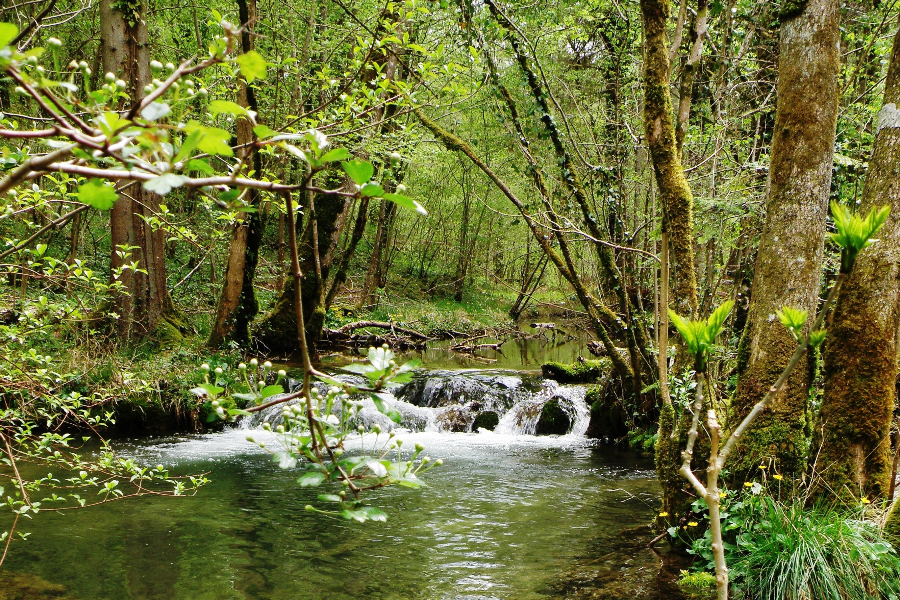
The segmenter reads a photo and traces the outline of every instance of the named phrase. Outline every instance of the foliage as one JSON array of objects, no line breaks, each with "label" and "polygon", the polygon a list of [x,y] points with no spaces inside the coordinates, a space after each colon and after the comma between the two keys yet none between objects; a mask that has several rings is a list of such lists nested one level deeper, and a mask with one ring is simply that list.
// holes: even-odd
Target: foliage
[{"label": "foliage", "polygon": [[[872,520],[867,504],[862,504],[856,511],[844,512],[825,506],[805,508],[801,499],[779,501],[775,496],[782,482],[772,479],[767,487],[753,482],[739,492],[726,491],[722,505],[723,531],[726,541],[726,553],[736,597],[763,600],[798,600],[808,598],[839,600],[850,598],[895,598],[900,592],[900,582],[895,578],[900,566],[900,557]],[[698,564],[698,568],[713,569],[709,533],[693,543],[692,552],[705,559]],[[698,520],[705,518],[705,505],[700,500],[693,506]]]},{"label": "foliage", "polygon": [[875,243],[877,240],[873,238],[886,222],[891,210],[890,204],[877,209],[873,209],[864,217],[852,213],[844,206],[836,202],[832,202],[831,207],[836,232],[831,234],[832,241],[842,249],[841,271],[847,273],[851,271],[859,252]]},{"label": "foliage", "polygon": [[687,351],[695,358],[696,368],[699,371],[705,370],[709,355],[715,343],[715,339],[721,330],[724,323],[735,302],[730,300],[723,303],[710,315],[706,321],[685,319],[670,309],[668,313],[673,325],[677,328],[685,343]]}]

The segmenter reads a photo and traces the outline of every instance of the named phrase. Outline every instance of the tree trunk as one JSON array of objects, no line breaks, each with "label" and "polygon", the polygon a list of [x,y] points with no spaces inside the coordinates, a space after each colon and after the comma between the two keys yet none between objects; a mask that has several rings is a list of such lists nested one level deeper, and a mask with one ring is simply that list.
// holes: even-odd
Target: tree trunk
[{"label": "tree trunk", "polygon": [[[772,144],[765,222],[759,245],[747,325],[738,350],[738,386],[732,407],[738,422],[748,413],[776,380],[793,353],[796,343],[774,314],[785,305],[815,314],[819,289],[839,96],[838,79],[840,67],[839,42],[840,7],[838,0],[809,0],[783,19],[781,27],[775,128]],[[787,475],[803,472],[808,448],[807,415],[810,372],[806,369],[795,369],[786,385],[773,402],[771,409],[757,419],[735,450],[731,469],[734,482],[740,480],[764,463]]]},{"label": "tree trunk", "polygon": [[676,141],[669,90],[670,80],[669,48],[667,44],[666,27],[670,6],[669,0],[641,0],[646,50],[644,73],[644,117],[647,141],[651,156],[663,211],[662,230],[668,234],[672,260],[674,310],[683,315],[693,315],[697,308],[698,298],[693,246],[693,195],[684,174]]},{"label": "tree trunk", "polygon": [[[180,325],[172,316],[174,311],[167,291],[164,247],[165,237],[163,230],[153,231],[145,220],[158,212],[159,198],[137,185],[120,185],[120,197],[110,212],[111,240],[111,279],[122,287],[114,296],[112,308],[117,314],[116,329],[121,341],[153,334],[163,339],[181,336]],[[121,7],[111,0],[103,0],[100,6],[101,14],[102,64],[105,71],[114,73],[126,81],[128,95],[135,102],[143,95],[143,88],[151,81],[146,1]],[[132,262],[137,262],[136,269],[129,268]]]},{"label": "tree trunk", "polygon": [[[315,211],[309,211],[309,201],[303,209],[304,214],[315,220],[319,247],[314,244],[313,225],[311,221],[304,227],[304,220],[297,218],[298,250],[302,276],[301,295],[308,347],[313,350],[320,339],[325,317],[323,302],[325,295],[324,289],[331,266],[329,258],[334,255],[330,251],[337,243],[337,225],[349,202],[345,197],[318,195],[314,199]],[[254,341],[263,351],[288,355],[298,349],[296,312],[294,306],[294,277],[287,277],[284,287],[272,311],[261,320],[256,332]],[[324,187],[332,187],[341,183],[342,179],[336,175],[320,183]]]},{"label": "tree trunk", "polygon": [[[242,219],[236,223],[232,237],[228,261],[223,279],[223,288],[217,305],[216,318],[207,345],[219,348],[225,341],[233,340],[244,346],[250,342],[249,325],[258,313],[259,308],[253,287],[263,231],[263,225],[259,191],[247,190],[249,205],[257,209],[253,212],[244,213]],[[238,146],[246,146],[241,150],[259,177],[262,170],[261,156],[251,144],[253,137],[252,125],[247,119],[238,119],[236,128]],[[246,53],[253,49],[252,25],[256,17],[256,0],[238,0],[239,16],[242,24],[248,24],[241,37],[242,51]],[[237,96],[238,104],[259,114],[259,109],[253,88],[241,79]]]},{"label": "tree trunk", "polygon": [[897,336],[900,325],[900,182],[896,170],[900,160],[900,44],[900,29],[894,41],[882,108],[878,118],[873,153],[868,165],[861,211],[865,213],[886,204],[891,206],[891,215],[879,233],[877,243],[860,254],[853,271],[842,287],[825,346],[825,391],[820,414],[821,448],[816,459],[815,472],[825,483],[820,489],[827,489],[849,500],[857,500],[860,494],[873,498],[885,497],[889,492],[892,467],[890,434],[897,374]]}]

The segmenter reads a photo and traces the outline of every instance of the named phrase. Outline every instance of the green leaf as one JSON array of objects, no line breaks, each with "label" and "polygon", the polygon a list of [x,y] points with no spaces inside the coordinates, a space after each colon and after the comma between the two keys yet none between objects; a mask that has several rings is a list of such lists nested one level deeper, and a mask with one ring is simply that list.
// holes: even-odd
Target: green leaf
[{"label": "green leaf", "polygon": [[776,311],[776,315],[784,326],[793,332],[797,332],[802,328],[806,321],[808,314],[806,310],[797,309],[786,306],[779,310]]},{"label": "green leaf", "polygon": [[79,186],[77,195],[80,202],[87,204],[101,210],[110,210],[118,198],[113,186],[105,183],[98,179],[91,179],[86,183]]},{"label": "green leaf", "polygon": [[188,164],[188,170],[194,170],[199,171],[207,175],[215,175],[215,170],[209,165],[207,161],[200,159],[191,159]]},{"label": "green leaf", "polygon": [[297,482],[301,487],[315,487],[321,485],[325,480],[325,474],[318,472],[307,472],[298,479]]},{"label": "green leaf", "polygon": [[373,182],[370,182],[365,184],[361,187],[360,192],[362,196],[371,197],[381,197],[384,193],[384,189],[379,185]]},{"label": "green leaf", "polygon": [[261,399],[265,399],[278,394],[284,393],[284,388],[280,385],[272,385],[264,387],[260,392]]},{"label": "green leaf", "polygon": [[276,452],[272,457],[274,462],[276,462],[280,468],[285,469],[289,469],[295,467],[297,463],[297,459],[293,455],[288,452],[281,451],[283,452]]},{"label": "green leaf", "polygon": [[215,116],[222,114],[227,114],[235,116],[243,116],[247,114],[247,109],[232,101],[220,100],[215,100],[209,103],[208,110]]},{"label": "green leaf", "polygon": [[185,139],[181,146],[177,155],[173,160],[175,162],[179,162],[187,158],[190,154],[197,146],[202,135],[201,131],[197,130],[189,134]]},{"label": "green leaf", "polygon": [[378,411],[390,418],[395,423],[399,424],[402,420],[402,415],[396,410],[387,406],[381,398],[375,394],[369,394]]},{"label": "green leaf", "polygon": [[0,48],[8,46],[19,33],[19,29],[17,25],[10,23],[4,23],[0,23]]},{"label": "green leaf", "polygon": [[171,110],[168,104],[157,102],[152,102],[141,111],[141,117],[148,121],[152,122],[171,114]]},{"label": "green leaf", "polygon": [[207,127],[202,125],[196,121],[190,121],[185,128],[185,131],[190,134],[196,131],[200,132],[201,136],[198,142],[197,147],[200,151],[211,154],[229,156],[233,156],[233,150],[227,142],[231,140],[231,134],[223,129],[212,127]]},{"label": "green leaf", "polygon": [[362,507],[356,512],[363,512],[369,520],[379,522],[384,522],[387,520],[387,516],[384,512],[379,509],[372,507],[366,506],[368,507]]},{"label": "green leaf", "polygon": [[734,303],[732,300],[728,300],[719,306],[710,316],[707,321],[707,333],[710,344],[718,334],[728,315],[733,307]]},{"label": "green leaf", "polygon": [[319,158],[320,162],[325,163],[340,161],[349,158],[350,154],[346,148],[336,148],[329,151],[323,155]]},{"label": "green leaf", "polygon": [[341,165],[343,169],[354,182],[361,186],[370,181],[374,173],[374,166],[370,162],[358,159],[342,162]]},{"label": "green leaf", "polygon": [[341,502],[344,500],[340,496],[333,494],[320,494],[317,496],[320,501],[329,502]]},{"label": "green leaf", "polygon": [[278,133],[266,125],[256,125],[253,129],[255,135],[260,139],[264,139],[272,137]]},{"label": "green leaf", "polygon": [[170,192],[171,190],[182,186],[189,178],[185,176],[172,173],[167,173],[146,181],[143,184],[143,188],[159,195],[164,195]]},{"label": "green leaf", "polygon": [[420,203],[404,195],[393,193],[387,193],[382,197],[406,209],[415,211],[423,215],[427,215],[427,212]]},{"label": "green leaf", "polygon": [[266,78],[267,70],[266,62],[260,54],[253,49],[245,54],[238,56],[235,60],[239,65],[241,73],[248,83],[252,83],[256,79]]}]

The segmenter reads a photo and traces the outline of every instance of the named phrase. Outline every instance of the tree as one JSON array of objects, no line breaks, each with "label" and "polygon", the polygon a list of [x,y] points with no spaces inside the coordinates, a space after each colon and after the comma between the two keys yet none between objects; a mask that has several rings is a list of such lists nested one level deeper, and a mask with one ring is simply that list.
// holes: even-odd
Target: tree
[{"label": "tree", "polygon": [[[120,198],[110,212],[111,268],[112,283],[117,286],[113,298],[113,307],[117,314],[115,328],[122,341],[155,333],[162,337],[180,337],[181,332],[167,288],[164,247],[165,235],[162,229],[151,227],[150,220],[159,213],[159,196],[138,185],[127,183],[117,188]],[[128,108],[132,109],[152,78],[151,74],[147,19],[147,3],[142,0],[132,3],[118,3],[111,0],[103,0],[100,5],[102,67],[106,73],[121,74],[124,89],[133,100]]]},{"label": "tree", "polygon": [[816,451],[810,454],[814,469],[813,483],[819,496],[827,490],[855,503],[860,495],[874,499],[886,497],[891,486],[892,462],[890,431],[894,408],[897,377],[898,333],[900,329],[900,184],[896,172],[900,158],[900,34],[899,28],[894,40],[882,106],[878,116],[873,152],[868,165],[861,210],[866,211],[885,205],[892,206],[891,215],[879,235],[879,243],[861,255],[852,274],[842,288],[824,352],[825,389],[816,433],[819,437]]},{"label": "tree", "polygon": [[[835,0],[812,0],[805,2],[786,4],[781,16],[776,120],[769,168],[765,226],[761,235],[754,274],[752,297],[747,324],[738,349],[738,385],[732,408],[737,420],[743,419],[765,394],[793,353],[795,342],[773,315],[784,305],[814,313],[819,289],[838,108],[840,60],[839,43],[840,3]],[[771,408],[745,433],[737,448],[732,476],[738,480],[764,462],[774,461],[783,474],[802,473],[808,449],[808,397],[811,378],[810,369],[796,369],[784,390],[771,404]]]}]

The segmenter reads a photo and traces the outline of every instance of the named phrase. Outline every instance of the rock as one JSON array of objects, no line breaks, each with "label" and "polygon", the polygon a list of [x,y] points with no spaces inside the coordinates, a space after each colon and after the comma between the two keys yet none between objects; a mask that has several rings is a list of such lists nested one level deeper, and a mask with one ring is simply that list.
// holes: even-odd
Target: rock
[{"label": "rock", "polygon": [[602,359],[598,360],[585,360],[570,364],[566,364],[555,362],[550,362],[543,364],[541,368],[543,376],[548,379],[552,379],[562,384],[569,383],[593,383],[602,377],[611,370],[611,362],[607,359]]},{"label": "rock", "polygon": [[480,428],[482,428],[493,431],[499,422],[499,416],[496,412],[490,411],[486,411],[478,414],[475,419],[472,426],[472,431],[476,431]]},{"label": "rock", "polygon": [[608,393],[604,386],[594,386],[588,390],[585,400],[591,408],[589,425],[585,435],[589,438],[615,440],[627,435],[629,430],[625,408],[615,393]]},{"label": "rock", "polygon": [[563,410],[556,398],[553,398],[544,405],[537,423],[535,431],[535,435],[565,435],[571,429],[572,423],[571,418],[567,412]]}]

